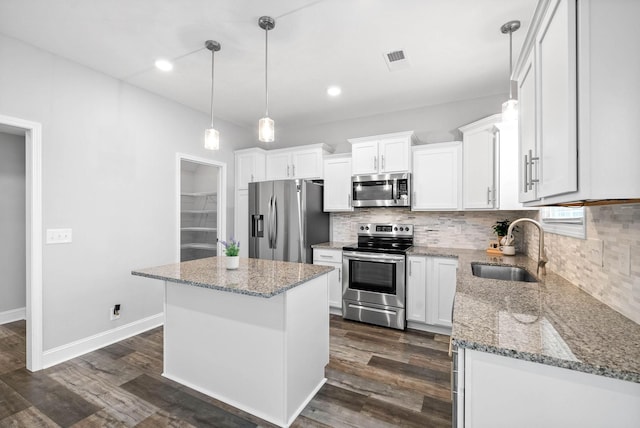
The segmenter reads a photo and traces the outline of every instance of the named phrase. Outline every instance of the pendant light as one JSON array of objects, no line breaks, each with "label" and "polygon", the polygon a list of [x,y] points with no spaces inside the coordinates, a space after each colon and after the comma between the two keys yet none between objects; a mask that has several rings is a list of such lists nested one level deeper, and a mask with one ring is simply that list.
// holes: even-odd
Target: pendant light
[{"label": "pendant light", "polygon": [[512,97],[512,82],[511,78],[512,70],[512,33],[516,31],[520,28],[520,21],[516,20],[508,22],[501,26],[501,33],[505,34],[509,33],[509,99],[502,104],[502,121],[510,121],[518,119],[518,101]]},{"label": "pendant light", "polygon": [[260,27],[265,30],[265,116],[259,120],[259,141],[267,143],[269,142],[273,142],[275,138],[275,125],[273,119],[270,118],[268,112],[268,31],[273,29],[275,26],[275,20],[268,16],[263,16],[259,18],[258,23]]},{"label": "pendant light", "polygon": [[211,116],[211,123],[209,128],[205,132],[205,141],[204,145],[206,149],[213,150],[219,150],[219,131],[214,128],[213,119],[213,108],[214,86],[214,54],[221,49],[221,45],[217,41],[207,40],[205,43],[205,47],[211,51],[211,102],[210,106]]}]

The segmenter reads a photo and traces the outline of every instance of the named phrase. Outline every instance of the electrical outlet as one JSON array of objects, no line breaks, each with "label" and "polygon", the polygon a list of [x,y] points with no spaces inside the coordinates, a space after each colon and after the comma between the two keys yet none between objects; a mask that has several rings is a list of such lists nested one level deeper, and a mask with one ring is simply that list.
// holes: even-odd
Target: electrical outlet
[{"label": "electrical outlet", "polygon": [[113,306],[109,308],[110,319],[111,321],[116,320],[120,318],[120,310],[116,315],[116,308],[117,307]]},{"label": "electrical outlet", "polygon": [[630,269],[631,265],[630,261],[631,257],[631,245],[622,245],[621,248],[620,256],[618,259],[618,264],[617,269],[622,275],[629,276],[631,275]]},{"label": "electrical outlet", "polygon": [[51,244],[72,243],[72,229],[46,229],[46,243]]},{"label": "electrical outlet", "polygon": [[587,252],[586,256],[589,261],[598,266],[601,267],[603,266],[603,255],[604,249],[603,240],[597,239],[587,239]]}]

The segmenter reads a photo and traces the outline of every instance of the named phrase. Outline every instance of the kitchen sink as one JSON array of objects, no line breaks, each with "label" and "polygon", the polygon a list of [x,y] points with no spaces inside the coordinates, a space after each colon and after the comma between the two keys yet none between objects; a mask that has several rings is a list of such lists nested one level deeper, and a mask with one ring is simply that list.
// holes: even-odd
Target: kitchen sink
[{"label": "kitchen sink", "polygon": [[472,263],[471,266],[473,275],[478,277],[501,280],[527,282],[537,282],[537,278],[532,275],[526,270],[520,267],[491,265],[478,263]]}]

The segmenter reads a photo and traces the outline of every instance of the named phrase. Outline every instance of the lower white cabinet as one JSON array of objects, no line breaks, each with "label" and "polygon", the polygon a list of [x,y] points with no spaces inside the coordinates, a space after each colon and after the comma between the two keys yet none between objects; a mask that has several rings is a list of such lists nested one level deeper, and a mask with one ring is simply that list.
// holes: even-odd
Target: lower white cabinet
[{"label": "lower white cabinet", "polygon": [[454,426],[459,428],[534,427],[637,427],[640,420],[640,384],[543,364],[467,349],[458,348],[458,378],[456,387],[458,412],[456,414]]},{"label": "lower white cabinet", "polygon": [[341,313],[342,305],[342,250],[338,249],[320,248],[313,248],[313,264],[334,267],[335,269],[328,274],[329,278],[329,303],[330,311],[332,308],[334,313]]},{"label": "lower white cabinet", "polygon": [[450,333],[452,322],[451,318],[456,286],[456,272],[458,264],[457,259],[451,258],[416,256],[407,256],[407,278],[406,305],[408,326],[414,328],[442,333]]}]

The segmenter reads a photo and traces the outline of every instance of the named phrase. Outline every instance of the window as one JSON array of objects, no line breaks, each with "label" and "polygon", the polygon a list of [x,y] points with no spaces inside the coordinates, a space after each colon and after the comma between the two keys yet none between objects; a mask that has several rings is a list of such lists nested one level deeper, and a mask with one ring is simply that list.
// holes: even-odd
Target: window
[{"label": "window", "polygon": [[582,239],[586,239],[586,230],[585,211],[584,207],[573,208],[565,207],[543,207],[540,211],[541,222],[545,232],[568,236]]}]

